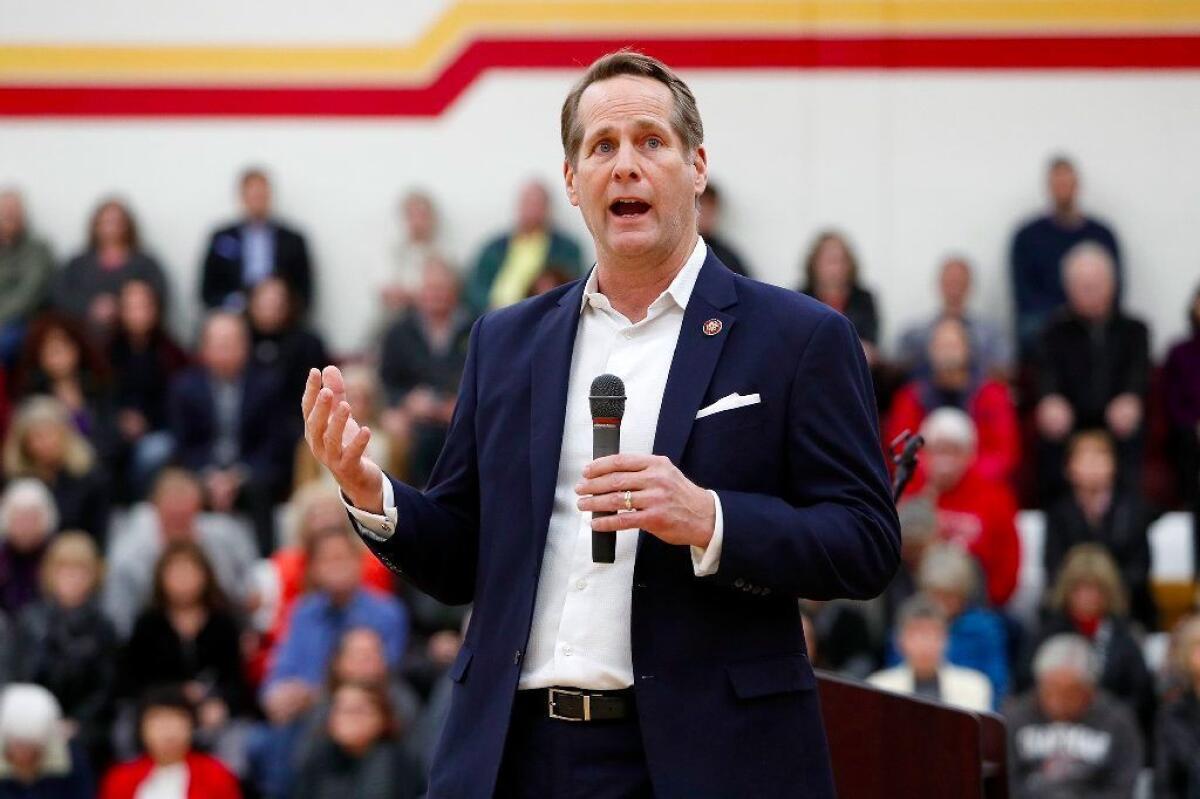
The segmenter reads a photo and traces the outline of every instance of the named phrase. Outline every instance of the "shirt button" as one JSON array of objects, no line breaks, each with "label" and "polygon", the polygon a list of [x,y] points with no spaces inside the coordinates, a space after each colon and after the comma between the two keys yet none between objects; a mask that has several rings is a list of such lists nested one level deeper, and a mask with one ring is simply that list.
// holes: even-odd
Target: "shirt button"
[{"label": "shirt button", "polygon": [[386,533],[391,532],[391,525],[388,523],[384,523],[381,527],[382,531]]},{"label": "shirt button", "polygon": [[573,653],[573,648],[569,645],[564,645],[562,648],[562,652],[564,656],[571,656]]},{"label": "shirt button", "polygon": [[585,589],[588,583],[585,579],[579,579],[576,584],[576,589],[581,591]]}]

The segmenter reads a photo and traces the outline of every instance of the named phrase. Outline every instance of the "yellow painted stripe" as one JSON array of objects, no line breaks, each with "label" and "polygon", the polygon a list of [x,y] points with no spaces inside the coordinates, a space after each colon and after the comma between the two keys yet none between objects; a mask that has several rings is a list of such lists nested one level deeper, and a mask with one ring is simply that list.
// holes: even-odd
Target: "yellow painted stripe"
[{"label": "yellow painted stripe", "polygon": [[978,35],[1010,33],[1179,33],[1200,31],[1200,0],[745,0],[643,0],[569,0],[529,2],[518,0],[461,0],[450,7],[413,42],[391,46],[201,46],[0,45],[0,83],[200,83],[240,81],[261,83],[380,82],[407,84],[428,80],[467,43],[482,36],[538,37],[560,33],[606,36],[701,35],[717,33],[751,35],[970,33]]}]

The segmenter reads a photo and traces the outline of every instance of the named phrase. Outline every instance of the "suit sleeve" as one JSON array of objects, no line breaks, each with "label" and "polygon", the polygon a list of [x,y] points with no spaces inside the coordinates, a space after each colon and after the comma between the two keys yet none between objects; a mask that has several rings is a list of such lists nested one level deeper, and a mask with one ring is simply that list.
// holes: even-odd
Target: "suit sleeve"
[{"label": "suit sleeve", "polygon": [[431,476],[428,490],[422,491],[390,478],[397,514],[396,531],[385,541],[360,532],[360,536],[383,563],[435,598],[448,604],[466,604],[473,600],[478,551],[479,519],[479,493],[475,421],[477,402],[477,364],[483,318],[472,328],[466,363],[455,409],[444,447]]},{"label": "suit sleeve", "polygon": [[748,584],[810,599],[870,598],[883,591],[899,564],[899,527],[879,444],[879,429],[870,377],[859,340],[851,324],[839,314],[831,314],[818,324],[800,357],[792,387],[788,417],[788,470],[786,496],[718,490],[724,514],[724,537],[720,571],[712,578],[739,588]]}]

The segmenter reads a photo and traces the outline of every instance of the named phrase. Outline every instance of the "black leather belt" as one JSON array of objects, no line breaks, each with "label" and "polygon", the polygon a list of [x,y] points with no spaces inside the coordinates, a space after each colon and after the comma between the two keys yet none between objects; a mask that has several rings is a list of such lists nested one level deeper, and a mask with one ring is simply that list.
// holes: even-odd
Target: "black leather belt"
[{"label": "black leather belt", "polygon": [[523,704],[552,719],[577,722],[614,721],[633,717],[635,710],[633,688],[611,691],[596,691],[554,687],[556,688],[523,690],[518,692],[518,700]]}]

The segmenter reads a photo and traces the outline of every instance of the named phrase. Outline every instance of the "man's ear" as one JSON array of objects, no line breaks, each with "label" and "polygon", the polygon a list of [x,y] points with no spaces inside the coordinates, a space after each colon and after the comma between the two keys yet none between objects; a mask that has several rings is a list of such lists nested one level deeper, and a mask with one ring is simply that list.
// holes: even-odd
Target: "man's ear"
[{"label": "man's ear", "polygon": [[568,158],[563,161],[563,172],[564,180],[567,196],[571,205],[577,207],[579,204],[578,194],[575,185],[575,171]]},{"label": "man's ear", "polygon": [[705,149],[702,144],[695,151],[692,163],[695,171],[694,178],[694,187],[697,198],[702,194],[707,184],[707,154]]}]

